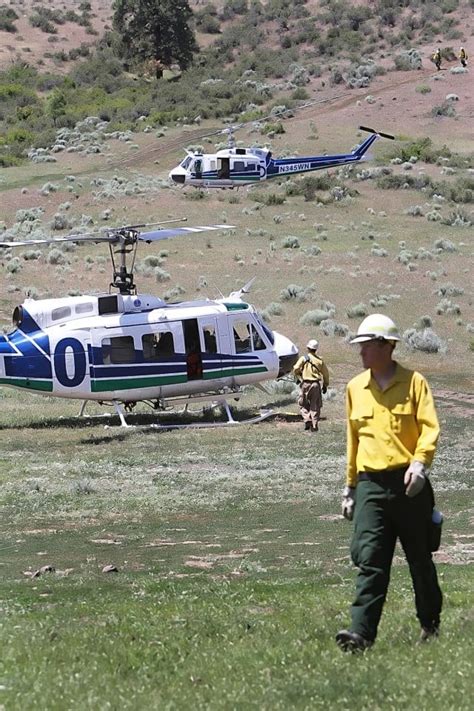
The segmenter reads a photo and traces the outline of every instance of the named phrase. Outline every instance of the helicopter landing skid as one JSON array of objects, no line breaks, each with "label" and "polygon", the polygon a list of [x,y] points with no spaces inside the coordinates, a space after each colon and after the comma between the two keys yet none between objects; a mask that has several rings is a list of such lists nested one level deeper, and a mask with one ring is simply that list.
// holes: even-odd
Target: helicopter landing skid
[{"label": "helicopter landing skid", "polygon": [[171,423],[165,424],[151,424],[149,428],[163,430],[205,428],[223,428],[235,425],[246,425],[258,423],[270,417],[274,414],[272,410],[267,410],[261,411],[259,415],[245,420],[234,420],[227,405],[227,403],[223,403],[229,419],[225,422],[199,422],[183,424],[175,424]]},{"label": "helicopter landing skid", "polygon": [[[235,420],[226,399],[222,396],[215,399],[210,408],[223,407],[227,416],[227,422],[200,422],[181,424],[168,423],[164,424],[152,423],[149,427],[155,429],[168,430],[177,429],[224,427],[231,425],[248,424],[254,424],[262,421],[274,415],[273,410],[261,410],[260,414],[245,420]],[[119,401],[114,400],[112,403],[116,413],[120,420],[121,427],[130,428],[135,426],[127,423],[122,405]],[[85,410],[88,400],[83,400],[78,417],[84,416]],[[187,402],[181,413],[186,413],[189,404],[192,403]],[[198,396],[197,400],[210,399],[205,397],[199,398]]]},{"label": "helicopter landing skid", "polygon": [[[126,421],[124,412],[121,403],[115,400],[112,403],[116,412],[116,413],[120,420],[122,427],[132,427],[132,425],[129,425]],[[84,400],[81,406],[80,411],[78,415],[79,418],[84,416],[85,411],[88,401],[89,400]]]}]

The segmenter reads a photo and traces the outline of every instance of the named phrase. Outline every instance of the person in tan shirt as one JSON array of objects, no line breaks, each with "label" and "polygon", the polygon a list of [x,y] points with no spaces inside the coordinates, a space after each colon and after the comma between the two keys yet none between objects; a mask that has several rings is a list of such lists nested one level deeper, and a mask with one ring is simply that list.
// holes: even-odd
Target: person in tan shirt
[{"label": "person in tan shirt", "polygon": [[316,354],[320,343],[315,339],[311,339],[307,344],[308,354],[300,357],[293,368],[293,372],[296,378],[300,383],[300,394],[298,402],[304,423],[304,429],[313,432],[317,432],[322,405],[322,394],[326,393],[329,382],[329,373],[326,365],[321,357]]},{"label": "person in tan shirt", "polygon": [[351,609],[352,624],[350,630],[341,630],[336,636],[336,641],[343,651],[363,651],[375,641],[388,587],[396,540],[400,540],[410,569],[415,595],[416,612],[421,626],[421,639],[425,641],[438,636],[442,598],[432,557],[431,532],[434,497],[427,471],[432,462],[439,435],[439,426],[432,394],[426,380],[420,373],[404,368],[393,359],[393,350],[400,339],[394,321],[382,314],[372,314],[362,322],[352,343],[361,343],[361,359],[366,370],[348,382],[346,396],[347,430],[347,461],[346,486],[343,493],[342,512],[344,517],[355,522],[351,546],[351,557],[358,570],[355,599]]}]

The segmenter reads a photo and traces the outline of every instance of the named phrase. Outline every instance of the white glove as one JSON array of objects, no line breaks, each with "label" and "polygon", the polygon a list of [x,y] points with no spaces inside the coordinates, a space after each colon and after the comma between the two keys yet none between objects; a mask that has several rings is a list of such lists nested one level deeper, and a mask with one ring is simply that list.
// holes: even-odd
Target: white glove
[{"label": "white glove", "polygon": [[352,522],[353,517],[355,502],[354,495],[355,497],[355,487],[346,486],[343,491],[342,508],[342,513],[343,517]]},{"label": "white glove", "polygon": [[406,486],[406,495],[411,498],[415,496],[421,492],[426,482],[426,473],[424,464],[422,462],[414,460],[407,469],[404,476],[404,482]]}]

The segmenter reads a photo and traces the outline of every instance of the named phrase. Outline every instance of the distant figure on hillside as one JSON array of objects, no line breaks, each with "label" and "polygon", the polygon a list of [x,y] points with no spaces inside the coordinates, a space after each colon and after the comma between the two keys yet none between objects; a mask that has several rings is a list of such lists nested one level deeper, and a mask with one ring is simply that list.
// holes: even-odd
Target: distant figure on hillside
[{"label": "distant figure on hillside", "polygon": [[322,358],[316,354],[319,345],[317,340],[311,339],[307,344],[308,354],[300,357],[293,368],[293,372],[296,378],[300,383],[301,390],[298,402],[304,423],[304,429],[314,433],[318,431],[318,425],[322,404],[322,393],[325,394],[329,383],[329,372]]},{"label": "distant figure on hillside", "polygon": [[441,69],[441,51],[439,47],[438,47],[432,56],[432,59],[438,71]]},{"label": "distant figure on hillside", "polygon": [[459,57],[461,64],[464,68],[467,66],[467,61],[468,57],[467,53],[464,48],[465,47],[460,47]]}]

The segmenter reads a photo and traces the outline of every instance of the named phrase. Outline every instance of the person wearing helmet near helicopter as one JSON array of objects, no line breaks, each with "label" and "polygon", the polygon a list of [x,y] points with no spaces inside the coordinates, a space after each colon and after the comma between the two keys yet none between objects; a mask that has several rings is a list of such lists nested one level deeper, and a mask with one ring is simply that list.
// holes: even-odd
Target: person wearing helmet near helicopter
[{"label": "person wearing helmet near helicopter", "polygon": [[468,56],[466,51],[462,45],[460,48],[459,57],[462,67],[466,68]]},{"label": "person wearing helmet near helicopter", "polygon": [[300,394],[298,402],[304,423],[304,429],[313,432],[317,432],[322,404],[322,394],[326,393],[329,382],[329,373],[326,365],[321,357],[316,354],[320,343],[315,339],[311,339],[307,344],[308,353],[300,357],[293,368],[293,372],[296,378],[300,383]]},{"label": "person wearing helmet near helicopter", "polygon": [[395,323],[384,314],[372,314],[364,319],[351,343],[360,343],[360,353],[365,370],[348,383],[346,394],[347,432],[347,471],[342,503],[342,515],[349,520],[355,519],[350,556],[358,569],[355,598],[351,608],[351,629],[338,631],[336,642],[343,651],[362,651],[372,645],[375,640],[389,583],[391,565],[397,538],[399,539],[409,566],[415,594],[416,613],[421,626],[421,640],[426,641],[438,636],[442,603],[442,596],[432,555],[437,546],[431,539],[434,497],[427,470],[433,459],[439,435],[439,426],[432,394],[425,378],[418,372],[405,368],[393,359],[393,351],[400,338]]}]

